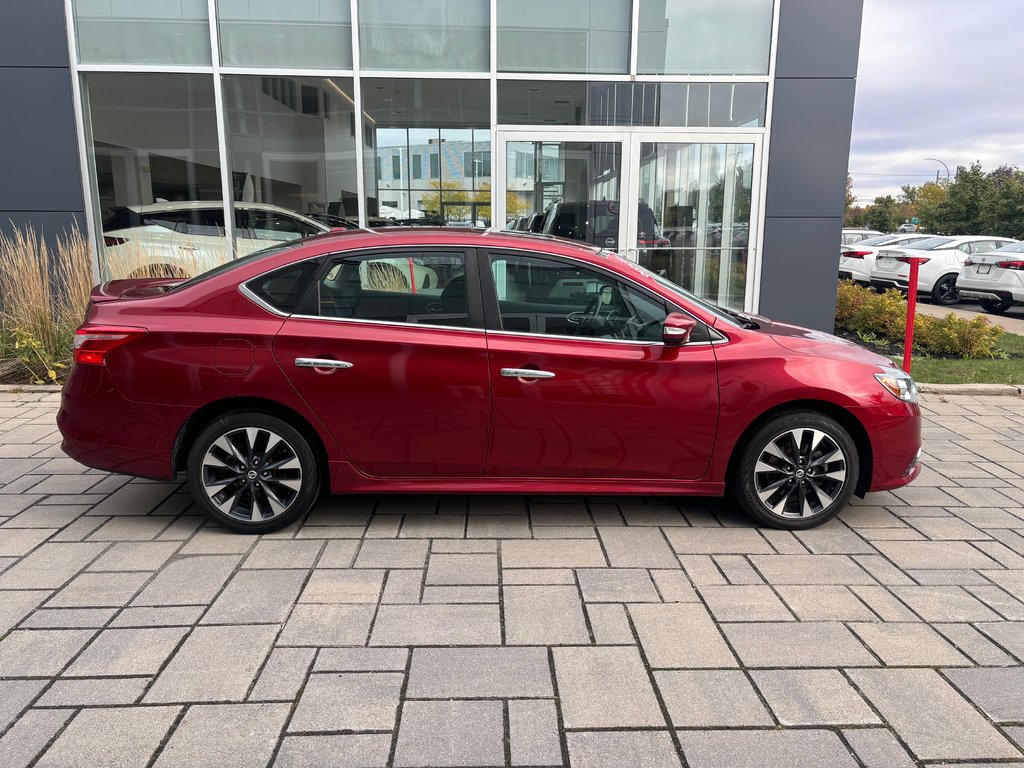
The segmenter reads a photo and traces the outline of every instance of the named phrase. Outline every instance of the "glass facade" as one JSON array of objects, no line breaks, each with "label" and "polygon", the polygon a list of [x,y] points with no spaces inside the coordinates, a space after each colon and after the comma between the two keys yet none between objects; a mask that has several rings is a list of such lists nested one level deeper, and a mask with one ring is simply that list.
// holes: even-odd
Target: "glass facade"
[{"label": "glass facade", "polygon": [[460,0],[71,0],[93,226],[104,274],[136,272],[140,267],[178,274],[332,226],[410,224],[530,228],[620,249],[711,299],[738,306],[749,300],[750,241],[759,228],[758,186],[765,164],[761,139],[767,126],[774,0],[497,0]]}]

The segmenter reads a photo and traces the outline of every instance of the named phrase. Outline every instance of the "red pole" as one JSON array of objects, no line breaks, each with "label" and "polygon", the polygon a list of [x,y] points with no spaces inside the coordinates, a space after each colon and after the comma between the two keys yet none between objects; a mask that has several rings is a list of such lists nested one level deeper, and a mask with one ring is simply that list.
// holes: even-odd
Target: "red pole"
[{"label": "red pole", "polygon": [[912,350],[916,312],[916,306],[918,287],[918,274],[921,257],[909,257],[910,271],[908,291],[903,364],[903,370],[909,374],[911,370]]}]

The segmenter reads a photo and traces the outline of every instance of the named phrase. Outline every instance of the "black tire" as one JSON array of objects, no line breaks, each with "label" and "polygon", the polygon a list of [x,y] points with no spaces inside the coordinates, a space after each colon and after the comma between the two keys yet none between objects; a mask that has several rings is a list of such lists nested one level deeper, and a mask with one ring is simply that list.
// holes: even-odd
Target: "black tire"
[{"label": "black tire", "polygon": [[937,281],[933,287],[931,294],[933,303],[945,306],[955,305],[960,301],[959,292],[956,287],[957,274],[950,274],[944,276]]},{"label": "black tire", "polygon": [[[859,473],[859,457],[854,443],[848,432],[835,420],[819,412],[808,410],[782,412],[761,425],[740,448],[741,452],[730,483],[730,492],[743,509],[758,522],[769,527],[791,530],[808,529],[819,525],[838,515],[847,504],[857,484]],[[823,436],[811,433],[809,449],[804,465],[791,460],[794,454],[799,457],[802,451],[786,449],[805,447],[797,443],[794,431],[813,430]],[[842,462],[843,480],[837,480],[838,461]],[[767,459],[771,464],[761,464],[762,455],[775,451]],[[800,444],[809,438],[800,432]],[[759,493],[768,495],[763,501]]]},{"label": "black tire", "polygon": [[279,418],[258,412],[233,412],[220,417],[205,427],[197,437],[190,449],[187,462],[188,487],[197,505],[220,524],[236,532],[255,534],[267,533],[285,527],[305,515],[316,501],[320,490],[319,466],[312,449],[301,432]]},{"label": "black tire", "polygon": [[1014,302],[1010,301],[995,301],[987,299],[980,299],[979,303],[982,309],[987,313],[1001,315],[1008,311],[1013,306]]}]

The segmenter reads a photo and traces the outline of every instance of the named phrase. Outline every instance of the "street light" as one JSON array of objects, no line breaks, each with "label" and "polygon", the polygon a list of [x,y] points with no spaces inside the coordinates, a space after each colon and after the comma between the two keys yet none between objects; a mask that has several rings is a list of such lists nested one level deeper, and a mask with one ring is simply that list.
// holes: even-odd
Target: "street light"
[{"label": "street light", "polygon": [[[936,162],[942,165],[945,170],[946,174],[947,182],[950,178],[950,173],[947,165],[942,161],[938,159],[934,158],[926,158],[924,159]],[[939,180],[939,173],[940,172],[936,171],[936,184]]]}]

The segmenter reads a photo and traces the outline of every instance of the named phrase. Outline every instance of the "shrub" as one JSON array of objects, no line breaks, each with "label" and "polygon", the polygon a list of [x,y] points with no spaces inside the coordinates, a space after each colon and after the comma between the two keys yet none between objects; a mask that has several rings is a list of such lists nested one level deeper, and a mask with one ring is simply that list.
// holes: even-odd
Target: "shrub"
[{"label": "shrub", "polygon": [[[894,345],[902,344],[905,331],[907,304],[905,297],[898,291],[892,289],[881,295],[850,281],[840,281],[837,291],[836,330],[853,334],[864,340],[879,341]],[[998,353],[995,347],[1004,330],[982,317],[967,321],[951,313],[942,319],[918,314],[915,323],[914,351],[925,354],[972,359],[997,357]]]}]

